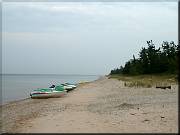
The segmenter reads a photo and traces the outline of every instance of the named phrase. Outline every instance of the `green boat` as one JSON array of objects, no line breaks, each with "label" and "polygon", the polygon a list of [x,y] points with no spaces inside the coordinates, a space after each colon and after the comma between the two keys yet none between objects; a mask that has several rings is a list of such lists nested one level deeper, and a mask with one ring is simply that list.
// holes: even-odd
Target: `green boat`
[{"label": "green boat", "polygon": [[60,85],[61,86],[54,86],[54,88],[40,88],[42,89],[39,88],[35,90],[33,90],[30,94],[31,98],[55,98],[64,96],[67,92],[64,88],[64,87]]}]

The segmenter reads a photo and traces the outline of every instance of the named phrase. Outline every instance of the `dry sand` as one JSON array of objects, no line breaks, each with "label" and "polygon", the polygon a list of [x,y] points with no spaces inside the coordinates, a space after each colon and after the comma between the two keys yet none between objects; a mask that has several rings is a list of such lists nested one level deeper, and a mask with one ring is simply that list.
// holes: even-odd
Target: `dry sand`
[{"label": "dry sand", "polygon": [[65,96],[61,98],[37,99],[28,99],[7,104],[2,107],[2,131],[7,133],[149,133],[178,133],[178,85],[173,85],[171,89],[142,88],[132,88],[124,87],[123,82],[113,79],[109,79],[104,77],[100,79],[84,85],[81,85],[73,91],[70,92]]}]

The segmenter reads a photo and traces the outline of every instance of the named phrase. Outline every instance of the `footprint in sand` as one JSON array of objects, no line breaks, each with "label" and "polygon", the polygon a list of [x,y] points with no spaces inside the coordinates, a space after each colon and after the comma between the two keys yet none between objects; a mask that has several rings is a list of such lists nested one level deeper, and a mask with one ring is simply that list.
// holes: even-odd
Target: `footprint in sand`
[{"label": "footprint in sand", "polygon": [[146,119],[142,121],[143,123],[146,122],[150,122],[150,120]]}]

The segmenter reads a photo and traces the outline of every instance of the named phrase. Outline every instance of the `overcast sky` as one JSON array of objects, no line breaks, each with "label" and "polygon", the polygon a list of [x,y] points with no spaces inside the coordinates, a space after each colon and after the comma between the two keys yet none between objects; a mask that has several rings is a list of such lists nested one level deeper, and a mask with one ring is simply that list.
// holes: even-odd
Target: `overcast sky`
[{"label": "overcast sky", "polygon": [[8,73],[49,74],[102,74],[100,75],[108,74],[110,70],[125,64],[125,62],[132,58],[133,54],[137,57],[142,46],[147,47],[146,42],[148,40],[153,40],[157,47],[164,41],[178,41],[178,6],[177,2],[103,2],[73,2],[75,3],[69,2],[40,2],[42,3],[34,2],[3,2],[2,15],[3,40],[2,49],[2,68],[3,73]]}]

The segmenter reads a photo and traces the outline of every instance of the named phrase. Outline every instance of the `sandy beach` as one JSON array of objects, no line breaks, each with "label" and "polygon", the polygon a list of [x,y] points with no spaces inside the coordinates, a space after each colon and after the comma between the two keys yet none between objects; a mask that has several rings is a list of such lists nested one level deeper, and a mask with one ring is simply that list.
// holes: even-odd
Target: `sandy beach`
[{"label": "sandy beach", "polygon": [[1,125],[3,133],[74,133],[178,133],[178,85],[172,85],[171,89],[142,88],[126,87],[124,86],[124,82],[113,79],[108,79],[107,77],[103,77],[98,80],[85,84],[79,85],[75,90],[68,93],[63,98],[35,99],[27,99],[14,102],[1,106],[2,112]]}]

